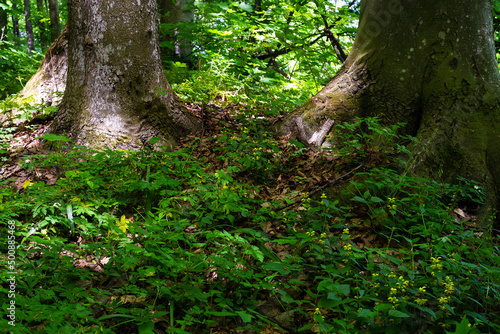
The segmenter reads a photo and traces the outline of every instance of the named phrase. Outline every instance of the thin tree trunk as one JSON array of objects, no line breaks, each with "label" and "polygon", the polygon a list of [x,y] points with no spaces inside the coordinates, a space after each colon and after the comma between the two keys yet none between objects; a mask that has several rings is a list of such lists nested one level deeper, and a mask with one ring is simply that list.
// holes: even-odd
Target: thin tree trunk
[{"label": "thin tree trunk", "polygon": [[[0,45],[4,45],[1,42],[3,40],[4,40],[7,33],[8,17],[7,13],[0,5],[0,41]],[[0,4],[2,5],[6,5],[6,0],[0,0]]]},{"label": "thin tree trunk", "polygon": [[51,42],[53,42],[57,39],[59,35],[61,30],[59,16],[59,12],[58,1],[56,0],[49,0],[49,8],[50,24],[50,28]]},{"label": "thin tree trunk", "polygon": [[47,47],[49,42],[48,39],[45,22],[43,22],[43,20],[45,16],[45,10],[43,0],[37,0],[37,13],[35,23],[39,30],[39,36],[42,49],[44,51]]},{"label": "thin tree trunk", "polygon": [[19,45],[20,35],[19,22],[17,16],[16,10],[18,6],[17,3],[13,3],[12,6],[14,13],[11,18],[13,23],[13,41],[15,45]]},{"label": "thin tree trunk", "polygon": [[25,23],[26,28],[27,46],[29,55],[34,49],[34,40],[33,29],[31,19],[31,7],[30,0],[24,0]]}]

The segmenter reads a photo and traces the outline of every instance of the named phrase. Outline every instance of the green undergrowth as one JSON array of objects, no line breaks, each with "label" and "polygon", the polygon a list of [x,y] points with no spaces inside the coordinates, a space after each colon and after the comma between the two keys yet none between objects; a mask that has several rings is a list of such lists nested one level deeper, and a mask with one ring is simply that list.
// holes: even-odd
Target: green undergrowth
[{"label": "green undergrowth", "polygon": [[10,95],[18,92],[23,88],[25,83],[35,74],[40,64],[43,54],[38,52],[34,52],[29,55],[23,47],[15,45],[11,42],[3,40],[0,40],[0,71],[2,75],[0,78],[0,99],[3,99]]},{"label": "green undergrowth", "polygon": [[[1,239],[7,239],[13,230],[16,243],[15,265],[9,270],[16,272],[15,327],[10,327],[5,317],[0,320],[1,327],[20,333],[199,333],[241,331],[260,333],[267,327],[276,332],[369,333],[494,333],[500,331],[499,296],[499,249],[491,237],[491,232],[477,227],[472,215],[485,198],[480,184],[463,178],[450,185],[412,175],[410,156],[394,170],[395,158],[408,154],[395,128],[383,128],[376,119],[359,120],[342,128],[343,141],[336,139],[335,148],[319,158],[321,168],[328,168],[340,175],[363,165],[343,180],[343,194],[337,194],[335,188],[316,184],[308,192],[302,191],[309,182],[309,175],[297,173],[311,160],[301,143],[274,138],[258,121],[242,117],[239,129],[224,129],[218,137],[195,141],[176,152],[91,150],[81,147],[65,152],[26,157],[22,163],[32,175],[46,175],[46,178],[27,180],[18,194],[3,180],[0,189]],[[8,295],[10,273],[2,270],[2,296]],[[195,154],[208,144],[215,157]],[[62,144],[66,139],[46,134],[45,139]],[[7,259],[7,242],[2,243],[2,261]],[[346,164],[337,164],[331,156],[340,156]],[[7,309],[8,301],[2,297],[2,309]]]},{"label": "green undergrowth", "polygon": [[285,78],[276,74],[270,69],[252,68],[251,72],[244,76],[230,69],[235,65],[233,61],[225,58],[218,54],[210,54],[210,60],[202,63],[200,70],[192,70],[184,63],[172,61],[165,73],[176,94],[183,100],[192,103],[215,103],[219,105],[236,105],[236,104],[257,106],[261,109],[276,113],[293,110],[302,104],[320,90],[310,78]]}]

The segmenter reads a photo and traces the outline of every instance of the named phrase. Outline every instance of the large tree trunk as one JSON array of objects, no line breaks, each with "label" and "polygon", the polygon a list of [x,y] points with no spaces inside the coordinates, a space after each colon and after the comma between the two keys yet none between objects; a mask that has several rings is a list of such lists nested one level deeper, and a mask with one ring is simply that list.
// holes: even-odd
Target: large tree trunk
[{"label": "large tree trunk", "polygon": [[30,0],[24,0],[24,1],[25,23],[27,40],[28,53],[31,53],[34,49],[34,40],[33,29],[31,19],[31,7]]},{"label": "large tree trunk", "polygon": [[50,27],[51,41],[53,42],[57,39],[59,35],[61,30],[59,17],[59,13],[58,0],[49,0],[49,7]]},{"label": "large tree trunk", "polygon": [[179,103],[165,77],[161,63],[158,40],[158,16],[156,0],[115,2],[111,0],[74,0],[69,3],[69,23],[68,76],[64,97],[52,127],[53,132],[65,134],[77,143],[100,148],[106,146],[119,149],[136,149],[148,144],[149,139],[155,136],[165,138],[166,145],[175,146],[177,138],[197,128],[198,124]]},{"label": "large tree trunk", "polygon": [[388,123],[406,122],[405,133],[419,136],[422,161],[418,169],[423,173],[449,181],[459,175],[483,182],[489,194],[489,205],[499,207],[500,169],[500,76],[495,55],[492,26],[492,0],[420,0],[363,0],[357,38],[349,57],[336,77],[320,92],[308,101],[286,121],[284,131],[296,133],[301,140],[311,143],[314,134],[325,124],[349,120],[356,116],[379,116]]},{"label": "large tree trunk", "polygon": [[[158,0],[159,11],[160,15],[160,22],[167,25],[166,33],[162,42],[166,42],[172,46],[162,48],[162,53],[168,57],[184,60],[192,53],[192,46],[190,41],[187,37],[187,32],[182,30],[182,24],[185,23],[193,22],[194,20],[193,0]],[[181,27],[179,29],[179,23],[181,23]]]}]

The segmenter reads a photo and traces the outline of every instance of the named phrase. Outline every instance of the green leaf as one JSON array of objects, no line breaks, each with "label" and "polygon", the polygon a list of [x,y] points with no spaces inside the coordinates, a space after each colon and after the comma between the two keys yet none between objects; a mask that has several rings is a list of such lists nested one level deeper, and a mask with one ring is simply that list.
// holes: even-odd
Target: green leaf
[{"label": "green leaf", "polygon": [[365,199],[361,197],[357,196],[356,196],[352,199],[355,201],[363,203],[367,203]]},{"label": "green leaf", "polygon": [[146,323],[145,323],[139,326],[138,325],[138,330],[140,334],[153,334],[154,332],[154,324],[150,322]]},{"label": "green leaf", "polygon": [[350,285],[346,284],[338,284],[340,285],[335,285],[334,288],[340,293],[338,294],[343,294],[344,296],[348,296],[350,293]]},{"label": "green leaf", "polygon": [[364,317],[362,318],[369,317],[373,316],[373,312],[371,310],[367,309],[362,309],[358,312],[357,316],[360,317]]},{"label": "green leaf", "polygon": [[256,259],[257,260],[261,262],[264,260],[264,256],[257,246],[251,245],[250,244],[249,248],[244,249],[243,252],[245,254],[250,255]]},{"label": "green leaf", "polygon": [[238,7],[242,10],[248,12],[253,12],[253,7],[250,5],[246,3],[240,3]]},{"label": "green leaf", "polygon": [[276,271],[282,275],[287,275],[291,272],[290,271],[286,269],[284,264],[283,263],[275,262],[269,262],[265,264],[264,263],[263,268],[266,270]]},{"label": "green leaf", "polygon": [[42,136],[37,138],[38,139],[40,139],[41,138],[51,142],[56,141],[68,142],[72,141],[68,138],[64,136],[60,136],[52,134],[46,134]]},{"label": "green leaf", "polygon": [[236,311],[237,314],[241,317],[242,321],[246,323],[251,322],[252,318],[254,318],[254,316],[250,314],[249,314],[245,311]]},{"label": "green leaf", "polygon": [[374,203],[378,203],[383,202],[385,201],[378,197],[373,196],[375,197],[371,197],[370,201]]},{"label": "green leaf", "polygon": [[458,324],[457,323],[455,332],[451,333],[452,332],[447,332],[445,333],[454,334],[469,334],[473,329],[468,326],[470,325],[469,321],[466,316],[464,316],[460,324]]},{"label": "green leaf", "polygon": [[388,315],[394,317],[399,318],[403,318],[410,317],[409,315],[400,311],[396,310],[389,310]]},{"label": "green leaf", "polygon": [[391,304],[380,304],[378,305],[377,305],[373,308],[377,311],[384,311],[388,309],[391,309],[393,305]]}]

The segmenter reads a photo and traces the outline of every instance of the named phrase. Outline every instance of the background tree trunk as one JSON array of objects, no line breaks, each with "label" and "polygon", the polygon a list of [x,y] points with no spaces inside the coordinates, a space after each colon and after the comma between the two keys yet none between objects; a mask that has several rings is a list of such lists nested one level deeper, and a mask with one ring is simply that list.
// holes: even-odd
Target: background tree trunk
[{"label": "background tree trunk", "polygon": [[53,132],[65,134],[77,143],[99,148],[106,146],[119,149],[136,149],[148,144],[149,140],[154,136],[163,137],[167,145],[175,146],[177,138],[197,128],[198,124],[179,103],[165,77],[161,63],[158,40],[158,14],[156,0],[150,0],[138,2],[130,0],[121,2],[97,0],[74,0],[69,3],[69,24],[68,73],[65,94],[52,127]]},{"label": "background tree trunk", "polygon": [[170,58],[176,58],[185,61],[192,51],[192,46],[186,32],[182,28],[182,24],[179,28],[179,23],[188,23],[194,21],[194,17],[193,0],[158,0],[158,4],[160,16],[160,22],[163,24],[168,24],[166,36],[162,40],[162,42],[167,42],[173,46],[169,48],[167,47],[162,48],[162,53]]},{"label": "background tree trunk", "polygon": [[33,29],[31,19],[31,7],[30,0],[24,0],[25,23],[26,29],[27,43],[28,53],[31,53],[34,49],[34,40]]},{"label": "background tree trunk", "polygon": [[19,45],[20,35],[19,22],[17,14],[17,3],[16,3],[13,1],[12,0],[13,4],[12,5],[13,13],[11,17],[13,25],[13,41],[15,45]]},{"label": "background tree trunk", "polygon": [[[4,9],[0,6],[0,41],[4,39],[7,33],[8,18],[7,13]],[[6,0],[0,0],[0,5],[4,5],[6,6]]]},{"label": "background tree trunk", "polygon": [[51,42],[53,42],[57,39],[59,35],[61,30],[59,17],[59,13],[58,0],[48,0],[49,2],[49,6],[50,26]]},{"label": "background tree trunk", "polygon": [[338,122],[347,121],[356,116],[378,116],[388,123],[406,122],[405,133],[418,136],[420,140],[420,147],[414,147],[415,152],[419,152],[422,160],[417,169],[422,173],[446,181],[451,181],[458,175],[483,182],[489,194],[489,205],[500,209],[500,169],[500,75],[495,55],[492,26],[492,1],[445,0],[441,1],[429,0],[416,1],[410,0],[363,0],[357,37],[350,55],[338,74],[325,88],[301,107],[284,124],[284,131],[294,133],[303,141],[308,142],[327,120]]},{"label": "background tree trunk", "polygon": [[43,0],[37,0],[37,13],[35,23],[39,30],[40,40],[42,50],[46,49],[49,43],[49,40],[47,35],[46,26],[44,22],[43,21],[46,12],[44,6]]}]

